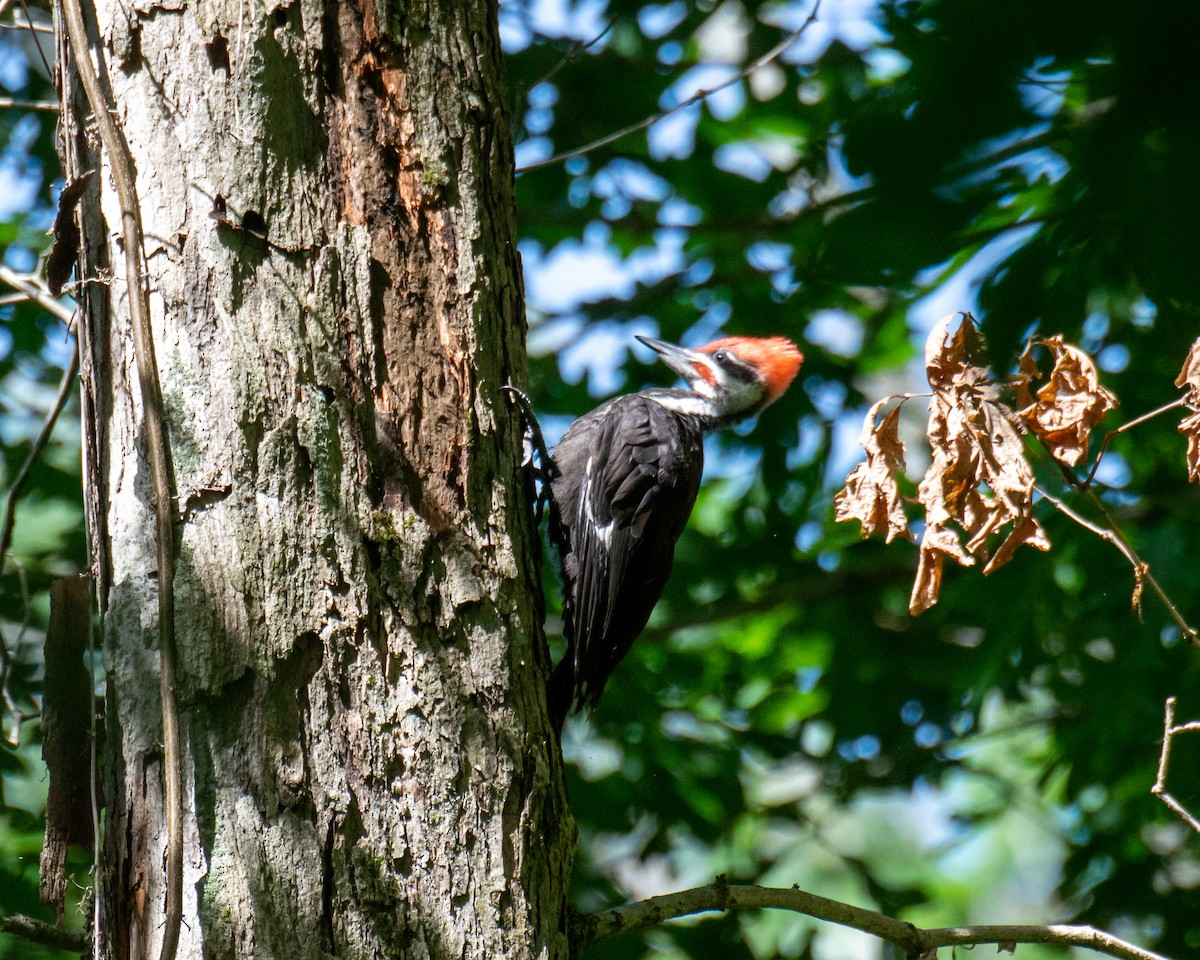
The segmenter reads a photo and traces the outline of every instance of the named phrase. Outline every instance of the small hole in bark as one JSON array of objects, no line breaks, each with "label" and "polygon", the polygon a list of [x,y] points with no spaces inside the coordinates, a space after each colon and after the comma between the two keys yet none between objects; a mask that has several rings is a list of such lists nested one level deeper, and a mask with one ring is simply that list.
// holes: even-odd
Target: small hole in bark
[{"label": "small hole in bark", "polygon": [[210,65],[214,71],[222,71],[228,76],[231,71],[231,65],[229,57],[227,40],[219,34],[206,43],[206,50]]},{"label": "small hole in bark", "polygon": [[260,213],[254,210],[246,210],[242,217],[242,227],[252,235],[260,238],[265,239],[267,235],[267,225],[265,220]]},{"label": "small hole in bark", "polygon": [[279,6],[272,13],[272,17],[277,27],[283,27],[288,24],[289,16],[289,9],[285,6]]}]

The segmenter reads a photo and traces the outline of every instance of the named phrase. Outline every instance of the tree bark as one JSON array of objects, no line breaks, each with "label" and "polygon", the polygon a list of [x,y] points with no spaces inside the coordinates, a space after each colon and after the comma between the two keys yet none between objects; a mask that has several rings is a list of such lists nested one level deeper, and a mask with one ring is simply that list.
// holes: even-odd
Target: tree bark
[{"label": "tree bark", "polygon": [[[520,466],[520,429],[499,388],[524,379],[524,323],[513,205],[513,166],[494,3],[282,2],[99,1],[88,16],[102,79],[135,158],[157,355],[178,511],[175,575],[185,850],[181,957],[565,957],[567,877],[575,838],[543,695],[548,663],[541,626],[539,539],[532,527]],[[101,600],[107,684],[105,879],[102,942],[109,957],[156,957],[163,934],[165,834],[154,515],[119,236],[120,212],[79,91],[67,83],[63,138],[67,173],[102,169],[82,205],[81,310],[89,524]]]}]

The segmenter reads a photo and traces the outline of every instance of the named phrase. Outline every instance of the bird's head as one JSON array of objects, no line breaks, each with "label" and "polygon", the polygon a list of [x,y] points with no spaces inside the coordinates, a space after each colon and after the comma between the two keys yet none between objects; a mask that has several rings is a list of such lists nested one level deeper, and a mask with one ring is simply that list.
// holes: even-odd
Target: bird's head
[{"label": "bird's head", "polygon": [[794,343],[786,338],[724,337],[696,350],[691,350],[638,335],[638,340],[655,351],[666,365],[685,379],[691,389],[709,405],[711,416],[724,421],[739,420],[757,413],[782,395],[795,377],[804,358]]}]

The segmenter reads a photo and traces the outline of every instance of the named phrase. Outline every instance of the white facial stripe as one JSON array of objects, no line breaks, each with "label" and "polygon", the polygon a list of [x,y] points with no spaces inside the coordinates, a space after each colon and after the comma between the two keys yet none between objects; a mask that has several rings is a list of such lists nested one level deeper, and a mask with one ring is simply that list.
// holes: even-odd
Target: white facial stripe
[{"label": "white facial stripe", "polygon": [[[713,400],[721,409],[722,414],[736,414],[755,406],[761,401],[764,387],[757,381],[748,381],[737,376],[733,364],[739,364],[738,360],[731,357],[724,363],[719,363],[708,357],[704,357],[704,361],[715,379],[714,385],[701,378],[692,384],[692,389],[704,396]],[[742,364],[737,370],[744,372],[746,368]]]},{"label": "white facial stripe", "polygon": [[654,395],[649,398],[664,408],[685,416],[712,416],[714,412],[713,405],[709,396],[702,394],[700,389],[701,385],[708,386],[707,384],[697,384],[697,395],[684,395],[680,396],[666,395],[660,396]]}]

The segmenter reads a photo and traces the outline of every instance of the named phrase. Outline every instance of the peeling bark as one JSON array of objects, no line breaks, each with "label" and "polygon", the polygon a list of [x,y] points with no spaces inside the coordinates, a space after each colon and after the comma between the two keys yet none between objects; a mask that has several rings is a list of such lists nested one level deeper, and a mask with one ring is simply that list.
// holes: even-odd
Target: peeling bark
[{"label": "peeling bark", "polygon": [[[158,355],[178,502],[177,632],[186,825],[183,957],[565,957],[566,879],[575,838],[543,697],[547,660],[539,619],[538,551],[519,471],[520,430],[499,389],[524,377],[524,335],[512,192],[513,168],[493,4],[275,3],[99,0],[95,21],[108,61],[100,66],[136,161]],[[105,948],[110,956],[157,956],[163,908],[163,802],[156,644],[154,522],[122,276],[116,201],[103,170],[80,205],[88,511],[102,605],[108,692]],[[77,92],[64,110],[64,151],[71,176],[100,163]]]}]

